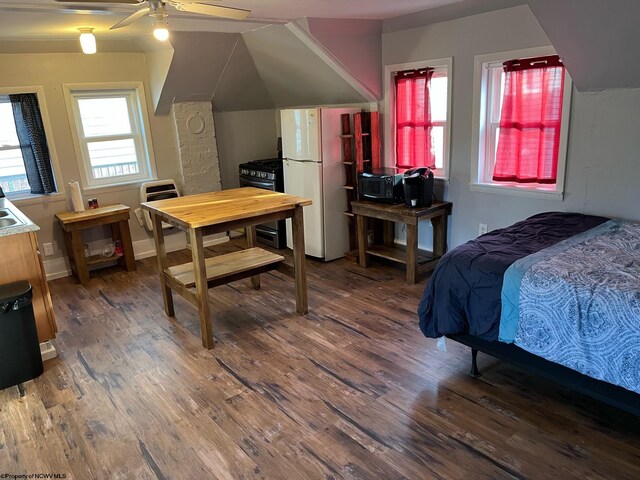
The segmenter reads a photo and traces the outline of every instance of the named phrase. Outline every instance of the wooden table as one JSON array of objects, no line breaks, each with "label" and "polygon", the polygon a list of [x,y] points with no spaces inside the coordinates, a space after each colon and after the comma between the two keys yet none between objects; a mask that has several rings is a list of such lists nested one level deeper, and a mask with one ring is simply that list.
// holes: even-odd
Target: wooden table
[{"label": "wooden table", "polygon": [[[135,260],[128,222],[130,215],[130,209],[127,205],[117,204],[79,212],[60,212],[55,215],[63,230],[65,244],[71,267],[79,282],[84,285],[88,284],[90,278],[88,267],[92,265],[101,265],[116,261],[128,271],[136,270]],[[110,256],[94,255],[85,257],[82,239],[82,230],[100,225],[110,225],[113,241],[120,241],[123,250],[122,254],[114,254]]]},{"label": "wooden table", "polygon": [[[150,212],[153,221],[155,242],[165,311],[168,316],[175,316],[172,291],[178,293],[198,307],[203,347],[210,349],[214,347],[208,292],[208,288],[250,277],[254,288],[260,289],[259,274],[277,268],[295,277],[296,307],[298,313],[308,313],[307,290],[306,285],[303,207],[312,204],[311,200],[291,195],[250,187],[240,188],[144,203],[142,207]],[[256,236],[255,225],[280,220],[292,217],[294,270],[284,264],[284,257],[256,247]],[[241,227],[245,228],[249,248],[240,251],[205,259],[203,243],[203,235],[230,231]],[[186,232],[190,240],[193,261],[179,266],[169,267],[167,263],[163,231],[161,227],[162,221],[169,223]]]},{"label": "wooden table", "polygon": [[[442,256],[447,252],[446,242],[448,217],[451,213],[452,207],[452,202],[434,201],[431,207],[417,208],[406,208],[404,204],[396,205],[391,205],[366,201],[353,201],[352,206],[352,212],[356,215],[359,256],[359,266],[368,267],[368,255],[380,257],[395,261],[406,265],[406,277],[407,283],[412,284],[416,283],[418,274],[433,270]],[[431,219],[433,227],[433,252],[418,250],[418,222]],[[379,245],[368,246],[366,218],[380,219],[384,221],[383,243]],[[394,245],[394,222],[406,224],[406,248]]]}]

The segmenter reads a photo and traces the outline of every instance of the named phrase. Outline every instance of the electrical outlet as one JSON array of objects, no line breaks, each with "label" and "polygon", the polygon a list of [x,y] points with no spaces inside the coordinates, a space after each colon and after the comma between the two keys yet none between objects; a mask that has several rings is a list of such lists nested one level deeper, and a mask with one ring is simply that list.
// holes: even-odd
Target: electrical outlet
[{"label": "electrical outlet", "polygon": [[487,233],[488,232],[488,228],[487,224],[480,223],[479,226],[479,235],[482,235]]},{"label": "electrical outlet", "polygon": [[54,248],[52,243],[44,243],[43,245],[44,255],[46,256],[50,256],[54,255]]}]

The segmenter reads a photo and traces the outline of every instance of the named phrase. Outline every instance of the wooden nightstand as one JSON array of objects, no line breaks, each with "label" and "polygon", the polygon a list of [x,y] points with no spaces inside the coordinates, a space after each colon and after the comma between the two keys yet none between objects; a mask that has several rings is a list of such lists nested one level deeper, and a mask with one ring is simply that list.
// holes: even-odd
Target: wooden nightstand
[{"label": "wooden nightstand", "polygon": [[[352,206],[352,212],[356,215],[359,253],[359,264],[364,267],[368,267],[368,256],[376,256],[398,262],[406,265],[406,277],[407,283],[412,284],[416,283],[418,274],[434,270],[439,260],[447,252],[447,235],[448,217],[451,213],[452,207],[452,202],[434,201],[431,207],[406,208],[404,204],[396,205],[391,205],[366,201],[353,201]],[[418,249],[418,221],[432,219],[433,229],[433,252],[429,252]],[[367,218],[379,219],[385,221],[384,230],[384,241],[382,245],[368,246],[366,222]],[[393,244],[393,226],[395,222],[406,224],[406,249]]]},{"label": "wooden nightstand", "polygon": [[[79,282],[84,285],[88,284],[90,277],[88,269],[89,265],[101,265],[116,261],[128,271],[136,270],[135,260],[128,222],[130,215],[130,208],[125,205],[120,204],[77,212],[65,212],[57,213],[56,216],[63,230],[66,248],[71,267]],[[93,255],[85,258],[82,239],[82,230],[100,225],[110,225],[113,241],[120,241],[123,252],[119,254],[115,253],[111,256]]]}]

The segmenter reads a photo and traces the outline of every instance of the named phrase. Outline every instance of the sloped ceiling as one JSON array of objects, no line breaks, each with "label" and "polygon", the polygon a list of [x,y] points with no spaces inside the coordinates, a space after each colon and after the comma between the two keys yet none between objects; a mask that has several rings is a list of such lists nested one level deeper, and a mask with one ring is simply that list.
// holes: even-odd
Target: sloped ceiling
[{"label": "sloped ceiling", "polygon": [[360,83],[370,92],[375,99],[382,99],[382,89],[380,72],[382,71],[382,57],[381,53],[382,43],[382,20],[367,20],[316,18],[306,18],[296,22],[303,28],[318,42]]},{"label": "sloped ceiling", "polygon": [[636,61],[637,55],[637,48],[640,43],[640,29],[638,25],[640,17],[640,0],[617,0],[613,1],[593,0],[527,0],[530,8],[564,62],[573,80],[574,84],[579,91],[591,91],[618,88],[640,88],[640,63]]},{"label": "sloped ceiling", "polygon": [[213,94],[213,105],[215,111],[235,111],[269,109],[275,108],[275,104],[254,64],[253,59],[244,40],[241,36]]},{"label": "sloped ceiling", "polygon": [[[369,101],[309,47],[292,33],[286,26],[273,25],[244,33],[184,32],[174,32],[171,41],[173,52],[172,56],[165,52],[147,54],[150,67],[154,67],[156,77],[161,78],[159,72],[165,64],[168,71],[160,92],[154,87],[154,100],[157,114],[168,114],[173,102],[190,101],[212,101],[215,111],[235,111],[310,105],[359,103]],[[377,77],[379,68],[372,70]]]},{"label": "sloped ceiling", "polygon": [[189,32],[173,32],[171,43],[173,47],[174,52],[156,108],[156,114],[167,114],[170,110],[172,103],[190,101],[210,101],[220,79],[237,43],[240,39],[239,33]]},{"label": "sloped ceiling", "polygon": [[242,34],[253,59],[258,72],[276,107],[284,107],[321,104],[335,104],[361,102],[366,101],[358,92],[284,26],[273,26]]},{"label": "sloped ceiling", "polygon": [[[408,29],[446,21],[496,10],[503,9],[525,4],[527,0],[463,0],[457,2],[426,9],[416,12],[384,19],[383,24],[383,30],[385,33]],[[562,2],[564,0],[548,0],[552,3]]]}]

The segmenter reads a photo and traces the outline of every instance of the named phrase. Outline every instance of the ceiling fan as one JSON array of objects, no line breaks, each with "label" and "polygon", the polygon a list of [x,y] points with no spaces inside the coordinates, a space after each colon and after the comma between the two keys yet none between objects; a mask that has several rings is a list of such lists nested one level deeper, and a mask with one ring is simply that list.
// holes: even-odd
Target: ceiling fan
[{"label": "ceiling fan", "polygon": [[154,24],[161,25],[160,28],[166,30],[166,20],[168,16],[167,9],[167,4],[179,11],[194,13],[223,18],[238,20],[243,20],[251,13],[250,10],[228,7],[212,5],[205,3],[174,0],[55,0],[56,2],[65,3],[105,3],[135,5],[146,5],[129,16],[109,28],[113,30],[125,27],[142,18],[148,15],[154,20]]}]

